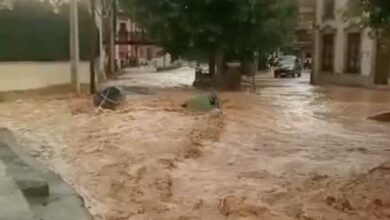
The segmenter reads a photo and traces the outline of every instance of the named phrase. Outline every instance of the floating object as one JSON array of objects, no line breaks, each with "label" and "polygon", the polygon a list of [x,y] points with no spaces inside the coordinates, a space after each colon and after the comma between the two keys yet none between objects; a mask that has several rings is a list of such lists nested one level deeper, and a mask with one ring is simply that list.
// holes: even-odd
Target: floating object
[{"label": "floating object", "polygon": [[184,104],[181,106],[190,110],[197,111],[209,111],[220,107],[219,104],[219,99],[217,95],[218,94],[213,93],[212,94],[206,95],[201,95],[194,98],[188,101]]},{"label": "floating object", "polygon": [[95,106],[100,108],[114,110],[120,105],[122,104],[125,98],[125,97],[121,89],[117,87],[108,87],[103,90],[96,93],[93,100]]},{"label": "floating object", "polygon": [[380,113],[369,117],[368,119],[382,122],[390,122],[390,112],[382,112],[384,113]]}]

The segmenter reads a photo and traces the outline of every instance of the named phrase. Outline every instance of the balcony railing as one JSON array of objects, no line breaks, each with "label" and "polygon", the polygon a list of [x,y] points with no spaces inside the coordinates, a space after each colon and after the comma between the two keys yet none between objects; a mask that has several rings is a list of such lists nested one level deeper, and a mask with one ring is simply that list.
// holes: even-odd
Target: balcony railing
[{"label": "balcony railing", "polygon": [[155,44],[155,42],[151,39],[146,31],[132,31],[134,32],[124,31],[123,30],[118,32],[116,41],[118,45],[119,44],[135,44],[139,45],[146,44]]}]

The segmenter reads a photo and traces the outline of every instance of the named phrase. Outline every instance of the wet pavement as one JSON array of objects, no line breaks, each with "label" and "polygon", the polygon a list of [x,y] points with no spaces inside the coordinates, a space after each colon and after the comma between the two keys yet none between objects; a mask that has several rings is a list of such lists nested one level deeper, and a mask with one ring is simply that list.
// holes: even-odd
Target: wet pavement
[{"label": "wet pavement", "polygon": [[112,83],[130,88],[138,87],[152,89],[147,95],[134,95],[119,111],[96,113],[86,97],[55,97],[0,104],[0,118],[3,124],[16,132],[34,155],[58,173],[82,195],[95,219],[113,220],[124,219],[189,220],[264,219],[345,220],[390,219],[390,193],[387,188],[390,183],[390,124],[366,120],[370,115],[390,109],[390,91],[330,86],[310,86],[308,73],[300,78],[274,79],[270,73],[257,76],[258,92],[220,93],[223,113],[215,112],[204,114],[187,112],[179,106],[187,99],[200,92],[189,88],[194,78],[190,68],[161,73],[127,73],[118,81]]}]

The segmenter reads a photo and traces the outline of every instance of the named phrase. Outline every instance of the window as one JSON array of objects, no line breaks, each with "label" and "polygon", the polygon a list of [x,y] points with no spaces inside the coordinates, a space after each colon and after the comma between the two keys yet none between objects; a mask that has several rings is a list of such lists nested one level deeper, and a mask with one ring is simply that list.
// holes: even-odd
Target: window
[{"label": "window", "polygon": [[152,53],[152,51],[153,53],[152,48],[147,48],[147,59],[150,61],[151,60],[153,55]]},{"label": "window", "polygon": [[144,55],[144,49],[142,48],[140,48],[140,57],[143,57]]},{"label": "window", "polygon": [[349,33],[347,39],[348,44],[347,45],[347,52],[346,69],[348,73],[359,73],[360,71],[360,59],[361,39],[361,34],[359,33]]},{"label": "window", "polygon": [[121,22],[120,25],[119,31],[122,32],[126,32],[127,30],[126,23],[125,22]]},{"label": "window", "polygon": [[120,27],[119,25],[119,31],[118,35],[119,41],[123,42],[127,42],[126,41],[128,37],[128,33],[127,29],[126,24],[125,22],[123,22],[119,23]]},{"label": "window", "polygon": [[325,71],[333,71],[334,61],[334,34],[324,34],[323,36],[322,55],[322,70]]},{"label": "window", "polygon": [[334,18],[335,4],[335,0],[324,0],[323,15],[323,19],[332,19]]},{"label": "window", "polygon": [[297,40],[297,42],[311,42],[312,38],[312,37],[311,33],[307,30],[297,30],[295,33],[296,36],[295,36]]}]

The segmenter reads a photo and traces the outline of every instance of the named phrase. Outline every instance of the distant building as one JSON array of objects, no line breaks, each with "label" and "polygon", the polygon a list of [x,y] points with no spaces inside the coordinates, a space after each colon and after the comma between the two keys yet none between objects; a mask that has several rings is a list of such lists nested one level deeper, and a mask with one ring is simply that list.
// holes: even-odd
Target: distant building
[{"label": "distant building", "polygon": [[297,47],[297,55],[303,59],[311,59],[313,51],[313,26],[315,18],[315,0],[299,0],[299,11],[298,24],[295,30],[296,43]]},{"label": "distant building", "polygon": [[116,59],[121,67],[127,66],[133,63],[142,64],[151,64],[152,62],[157,63],[156,59],[165,56],[162,48],[158,46],[149,38],[146,30],[138,26],[138,24],[132,20],[127,16],[123,15],[119,15],[117,19],[117,37],[116,41],[117,49]]},{"label": "distant building", "polygon": [[[357,85],[368,86],[379,82],[385,83],[387,79],[386,75],[389,71],[389,65],[382,65],[390,61],[383,56],[382,50],[377,41],[373,37],[373,33],[371,29],[346,20],[343,12],[347,9],[348,0],[317,0],[315,13],[316,15],[314,33],[314,69],[312,79],[314,83],[328,83],[350,85]],[[383,71],[385,71],[385,79],[381,78],[381,73],[383,77]]]}]

